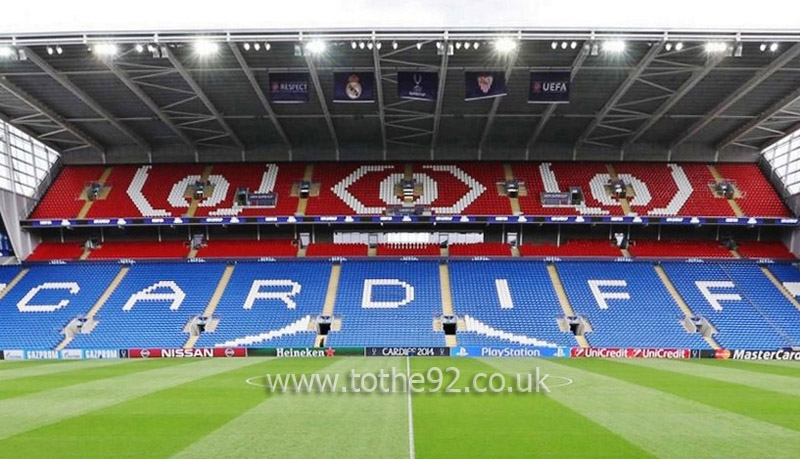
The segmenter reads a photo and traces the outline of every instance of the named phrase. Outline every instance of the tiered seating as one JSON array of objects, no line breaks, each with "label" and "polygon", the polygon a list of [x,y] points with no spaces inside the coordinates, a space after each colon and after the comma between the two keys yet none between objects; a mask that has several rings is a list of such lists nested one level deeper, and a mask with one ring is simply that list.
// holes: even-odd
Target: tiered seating
[{"label": "tiered seating", "polygon": [[[499,195],[496,184],[505,180],[502,163],[487,162],[485,163],[428,164],[414,164],[414,173],[423,174],[431,178],[437,184],[438,198],[431,203],[434,212],[440,214],[491,215],[511,215],[511,209],[508,197]],[[476,187],[470,186],[472,180],[478,181]],[[430,182],[426,188],[432,188]]]},{"label": "tiered seating", "polygon": [[[433,319],[442,314],[441,297],[438,280],[438,263],[430,261],[404,262],[388,261],[343,262],[334,312],[337,317],[341,317],[342,330],[330,332],[325,343],[329,346],[445,346],[444,332],[433,332]],[[375,284],[370,295],[364,284],[369,280]],[[410,291],[405,285],[411,286]]]},{"label": "tiered seating", "polygon": [[[681,167],[692,185],[694,189],[691,198],[684,204],[681,215],[715,217],[731,217],[736,216],[728,203],[725,199],[715,197],[712,191],[708,184],[714,182],[714,178],[706,164],[699,164],[683,163]],[[779,199],[776,194],[773,199]]]},{"label": "tiered seating", "polygon": [[489,261],[483,262],[453,261],[449,263],[451,283],[455,313],[460,316],[467,316],[472,319],[468,324],[470,331],[457,331],[458,345],[500,345],[505,346],[526,344],[575,346],[575,339],[571,334],[561,332],[556,319],[563,314],[543,262],[510,262]]},{"label": "tiered seating", "polygon": [[97,248],[91,251],[88,259],[151,259],[186,258],[189,252],[189,246],[187,242],[181,241],[165,241],[161,242],[151,241],[106,241]]},{"label": "tiered seating", "polygon": [[735,180],[737,186],[745,197],[736,200],[745,215],[752,216],[762,216],[791,217],[790,213],[769,182],[756,164],[718,164],[716,168],[725,179]]},{"label": "tiered seating", "polygon": [[[575,312],[588,318],[594,331],[586,335],[590,345],[600,347],[623,347],[704,348],[708,347],[700,334],[688,334],[680,323],[683,314],[658,277],[652,265],[647,263],[583,262],[563,262],[556,265],[569,300]],[[596,288],[601,292],[627,294],[627,298],[605,299],[605,306],[599,303],[592,290],[591,283],[600,281]],[[602,284],[610,281],[620,285]]]},{"label": "tiered seating", "polygon": [[[603,163],[518,163],[513,165],[514,176],[525,183],[527,195],[519,197],[520,207],[523,213],[531,215],[574,215],[578,214],[591,215],[622,215],[622,208],[615,202],[611,205],[604,205],[596,199],[590,189],[590,183],[597,174],[608,174],[606,167]],[[580,186],[583,190],[586,201],[586,206],[581,208],[569,207],[543,207],[541,203],[541,192],[569,191],[570,186]],[[604,195],[602,188],[603,181],[597,194]]]},{"label": "tiered seating", "polygon": [[69,260],[72,259],[78,259],[82,254],[84,249],[82,244],[74,243],[46,242],[41,242],[27,259],[27,261]]},{"label": "tiered seating", "polygon": [[[322,310],[330,272],[330,264],[326,262],[241,262],[236,265],[234,272],[213,316],[220,319],[215,332],[202,334],[195,345],[199,347],[214,346],[313,346],[316,332],[309,329],[309,324]],[[260,292],[260,297],[254,295]]]},{"label": "tiered seating", "polygon": [[367,256],[368,252],[368,246],[365,244],[358,244],[354,243],[350,244],[324,243],[313,243],[308,246],[306,250],[306,257],[321,257],[344,256]]},{"label": "tiered seating", "polygon": [[[383,186],[383,193],[387,195],[393,195],[394,183],[402,179],[404,171],[401,164],[379,164],[357,165],[346,163],[321,163],[314,166],[313,182],[319,182],[320,188],[320,196],[309,198],[306,215],[381,214],[387,205],[380,197],[379,192]],[[395,180],[385,180],[389,174],[395,174]],[[345,196],[344,200],[338,196]]]},{"label": "tiered seating", "polygon": [[[72,319],[89,311],[119,270],[118,264],[73,264],[69,265],[42,265],[30,267],[28,273],[3,297],[0,309],[0,349],[52,349],[65,337],[60,332]],[[1,279],[6,282],[15,276],[20,268],[4,268],[0,270]],[[33,289],[33,296],[26,299]]]},{"label": "tiered seating", "polygon": [[[655,163],[620,163],[615,165],[615,169],[619,177],[633,186],[635,193],[638,183],[631,183],[631,178],[635,178],[647,185],[646,193],[650,195],[649,202],[645,202],[647,197],[635,195],[628,199],[632,211],[638,215],[647,216],[670,216],[680,214],[684,204],[688,201],[695,190],[681,166],[675,164]],[[704,190],[696,190],[700,193]]]},{"label": "tiered seating", "polygon": [[198,250],[196,258],[222,258],[245,257],[295,257],[297,253],[297,247],[292,240],[287,239],[235,240],[215,239],[207,242],[207,245]]},{"label": "tiered seating", "polygon": [[114,166],[109,176],[106,181],[106,185],[109,189],[106,199],[94,201],[87,215],[87,218],[135,217],[141,217],[142,213],[137,207],[128,195],[128,189],[139,168],[138,166]]},{"label": "tiered seating", "polygon": [[[185,325],[194,317],[202,313],[213,293],[225,267],[223,263],[197,263],[190,266],[185,263],[161,263],[157,265],[133,265],[125,277],[95,317],[98,323],[90,334],[77,334],[68,347],[79,349],[108,349],[119,348],[182,347],[189,335],[183,332]],[[141,295],[138,301],[135,295]]]},{"label": "tiered seating", "polygon": [[622,252],[609,240],[571,240],[559,246],[552,244],[524,244],[519,246],[519,251],[521,256],[542,257],[548,257],[552,256],[563,257],[618,257],[622,256]]},{"label": "tiered seating", "polygon": [[497,243],[485,242],[483,243],[459,244],[452,244],[448,246],[449,256],[510,256],[511,253],[509,245],[504,243]]},{"label": "tiered seating", "polygon": [[781,241],[762,242],[747,241],[745,242],[740,242],[737,251],[743,256],[748,258],[759,259],[792,260],[796,258]]},{"label": "tiered seating", "polygon": [[665,241],[643,240],[636,240],[631,243],[629,247],[630,253],[637,257],[653,257],[666,258],[673,257],[690,258],[694,257],[701,258],[733,258],[731,251],[720,245],[718,241]]},{"label": "tiered seating", "polygon": [[[760,303],[764,298],[760,293],[766,288],[774,288],[764,276],[755,279],[751,277],[747,280],[758,285],[750,286],[740,283],[733,283],[733,287],[725,287],[723,283],[709,289],[711,294],[738,295],[738,299],[720,300],[718,309],[713,306],[701,291],[699,282],[733,282],[721,265],[716,263],[687,263],[669,262],[662,265],[681,296],[695,313],[706,317],[717,329],[716,340],[724,347],[735,349],[771,349],[790,344],[785,337],[762,315],[754,302],[759,302],[758,306],[771,307],[771,303]],[[757,297],[750,299],[747,293],[756,293]]]},{"label": "tiered seating", "polygon": [[104,168],[100,166],[72,166],[63,168],[29,218],[37,219],[74,218],[79,212],[86,202],[79,199],[87,184],[100,178]]},{"label": "tiered seating", "polygon": [[382,256],[439,256],[441,253],[440,247],[435,244],[398,243],[394,244],[379,244],[377,247],[377,255]]}]

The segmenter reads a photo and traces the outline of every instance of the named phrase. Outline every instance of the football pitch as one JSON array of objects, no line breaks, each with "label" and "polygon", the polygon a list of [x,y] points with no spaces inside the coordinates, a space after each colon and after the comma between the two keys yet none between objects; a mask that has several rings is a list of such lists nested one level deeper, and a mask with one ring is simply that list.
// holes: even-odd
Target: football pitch
[{"label": "football pitch", "polygon": [[[97,360],[66,362],[0,362],[0,458],[101,457],[174,457],[183,458],[270,457],[404,458],[475,457],[797,457],[800,453],[800,363],[775,361],[543,359],[372,358],[338,357],[307,359],[249,358],[219,359]],[[338,375],[345,382],[352,371],[362,375],[393,372],[433,376],[419,388],[442,388],[436,392],[380,391],[269,391],[267,375]],[[492,387],[507,385],[512,391],[465,392],[477,374],[499,374]],[[549,390],[518,392],[515,379],[535,372],[536,367]],[[476,385],[487,390],[488,379]],[[444,392],[447,385],[462,392]]]}]

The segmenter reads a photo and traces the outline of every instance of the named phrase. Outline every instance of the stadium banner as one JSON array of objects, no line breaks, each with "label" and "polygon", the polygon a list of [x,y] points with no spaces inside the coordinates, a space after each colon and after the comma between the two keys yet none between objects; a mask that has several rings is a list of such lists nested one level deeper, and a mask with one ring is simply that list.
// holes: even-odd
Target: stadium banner
[{"label": "stadium banner", "polygon": [[689,349],[661,348],[605,348],[600,347],[596,348],[571,348],[570,356],[574,358],[657,358],[680,359],[687,359],[691,357],[692,353]]},{"label": "stadium banner", "polygon": [[23,360],[61,360],[62,356],[61,352],[56,350],[25,350]]},{"label": "stadium banner", "polygon": [[569,103],[571,72],[530,72],[529,94],[528,103]]},{"label": "stadium banner", "polygon": [[388,356],[395,357],[408,357],[412,356],[417,357],[441,357],[450,356],[451,349],[447,347],[366,347],[366,357],[384,357]]},{"label": "stadium banner", "polygon": [[220,347],[216,348],[163,348],[141,349],[127,349],[128,358],[134,359],[141,358],[201,358],[224,357],[247,357],[247,352],[246,348]]},{"label": "stadium banner", "polygon": [[401,71],[397,73],[398,92],[397,97],[400,99],[407,99],[427,101],[436,101],[438,92],[438,72],[407,72]]},{"label": "stadium banner", "polygon": [[562,347],[520,347],[472,346],[459,346],[451,349],[450,356],[455,357],[511,357],[534,358],[559,358],[570,357],[570,348]]},{"label": "stadium banner", "polygon": [[800,361],[800,350],[786,349],[780,349],[776,350],[718,350],[716,359],[750,360],[781,360]]},{"label": "stadium banner", "polygon": [[294,347],[275,347],[271,348],[247,348],[247,357],[262,356],[288,358],[323,358],[339,356],[358,356],[362,357],[365,355],[363,347],[338,347],[334,348]]},{"label": "stadium banner", "polygon": [[465,100],[468,101],[499,97],[507,95],[506,81],[504,72],[500,71],[474,72],[468,71],[465,74]]},{"label": "stadium banner", "polygon": [[127,349],[123,350],[119,349],[88,349],[83,351],[83,359],[113,359],[128,358],[128,353]]},{"label": "stadium banner", "polygon": [[269,73],[269,86],[270,102],[277,104],[300,104],[309,102],[309,73]]},{"label": "stadium banner", "polygon": [[4,360],[5,358],[5,352],[0,350],[0,360]]},{"label": "stadium banner", "polygon": [[333,101],[337,103],[373,103],[375,99],[374,90],[374,73],[370,72],[334,72],[333,76],[334,84],[334,90]]}]

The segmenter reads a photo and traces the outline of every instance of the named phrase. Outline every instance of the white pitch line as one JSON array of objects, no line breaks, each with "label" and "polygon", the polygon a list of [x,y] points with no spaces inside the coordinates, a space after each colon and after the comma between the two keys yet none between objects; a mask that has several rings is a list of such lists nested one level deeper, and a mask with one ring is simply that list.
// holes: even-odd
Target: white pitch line
[{"label": "white pitch line", "polygon": [[407,382],[406,386],[407,392],[408,424],[409,450],[409,455],[410,459],[415,459],[415,449],[412,405],[410,379],[411,378],[410,371],[410,357],[407,356]]}]

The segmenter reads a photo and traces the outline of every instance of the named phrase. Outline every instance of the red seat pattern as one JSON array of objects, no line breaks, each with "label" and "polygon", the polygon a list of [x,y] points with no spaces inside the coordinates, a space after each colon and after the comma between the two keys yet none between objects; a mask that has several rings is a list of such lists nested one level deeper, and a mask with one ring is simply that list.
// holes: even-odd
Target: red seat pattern
[{"label": "red seat pattern", "polygon": [[345,256],[368,256],[368,246],[365,244],[347,244],[325,243],[315,243],[309,245],[306,250],[306,257],[322,257]]},{"label": "red seat pattern", "polygon": [[745,195],[736,201],[745,215],[757,217],[767,216],[774,217],[790,217],[791,214],[756,164],[720,164],[715,166],[723,178],[735,181],[738,189]]},{"label": "red seat pattern", "polygon": [[31,219],[43,219],[74,218],[79,213],[85,202],[79,199],[81,194],[88,183],[99,179],[104,170],[104,166],[70,166],[63,168],[30,216]]},{"label": "red seat pattern", "polygon": [[293,240],[285,239],[243,240],[228,240],[221,239],[208,241],[206,246],[199,249],[196,258],[203,258],[251,257],[295,257],[297,253],[297,246],[293,244]]},{"label": "red seat pattern", "polygon": [[189,252],[189,247],[187,242],[181,241],[165,241],[161,242],[147,241],[107,241],[91,252],[88,259],[133,259],[186,258]]},{"label": "red seat pattern", "polygon": [[531,244],[524,244],[519,247],[520,256],[545,257],[551,256],[566,257],[618,257],[622,256],[621,251],[609,240],[572,240],[559,246],[551,244],[543,244],[539,245]]},{"label": "red seat pattern", "polygon": [[450,256],[511,256],[511,251],[509,245],[504,243],[497,243],[483,242],[485,243],[463,244],[457,244],[449,245],[448,252]]},{"label": "red seat pattern", "polygon": [[722,246],[716,241],[666,241],[638,240],[631,243],[629,247],[629,252],[636,257],[652,257],[667,258],[671,257],[688,258],[694,257],[703,258],[733,258],[731,251]]},{"label": "red seat pattern", "polygon": [[[527,194],[519,198],[520,210],[527,215],[622,215],[622,207],[602,189],[609,172],[605,163],[563,163],[512,163],[514,176],[525,183]],[[291,196],[291,187],[302,179],[306,165],[293,163],[255,163],[251,164],[216,164],[211,167],[210,178],[228,188],[202,201],[195,211],[195,216],[288,216],[296,214],[299,199]],[[106,184],[111,187],[107,198],[93,203],[86,218],[179,217],[187,214],[191,201],[183,197],[182,185],[190,185],[192,176],[200,177],[207,166],[196,164],[183,165],[161,165],[149,166],[114,166]],[[727,201],[714,196],[708,185],[715,180],[706,164],[620,163],[615,165],[617,173],[639,179],[634,183],[651,196],[648,201],[641,192],[631,201],[632,211],[640,215],[666,216],[731,217],[736,216]],[[387,206],[401,204],[394,187],[404,174],[405,164],[314,163],[312,181],[319,184],[320,194],[307,200],[306,215],[325,215],[382,214]],[[498,163],[462,162],[458,163],[413,164],[412,169],[423,184],[424,196],[416,198],[418,203],[424,198],[436,214],[510,215],[510,199],[497,193],[497,183],[504,180],[503,164]],[[35,219],[75,218],[83,204],[78,198],[86,183],[97,180],[102,173],[102,166],[66,166],[31,216]],[[785,217],[791,215],[755,164],[722,164],[717,167],[723,176],[735,180],[745,196],[737,201],[747,216],[766,217]],[[243,186],[257,191],[263,182],[279,195],[275,209],[237,209],[232,205],[236,189]],[[586,208],[546,208],[541,205],[540,193],[546,189],[566,191],[571,186],[581,186],[586,198]],[[674,199],[680,191],[690,194],[686,200]],[[679,170],[680,185],[674,170]]]},{"label": "red seat pattern", "polygon": [[27,261],[65,260],[77,259],[83,254],[84,248],[82,244],[76,243],[44,242],[41,242],[32,253],[28,256]]},{"label": "red seat pattern", "polygon": [[378,256],[440,256],[441,252],[440,247],[435,244],[379,244],[376,252]]},{"label": "red seat pattern", "polygon": [[762,258],[788,260],[792,260],[796,258],[781,241],[761,242],[749,241],[747,242],[739,242],[739,246],[737,250],[739,254],[747,258]]}]

